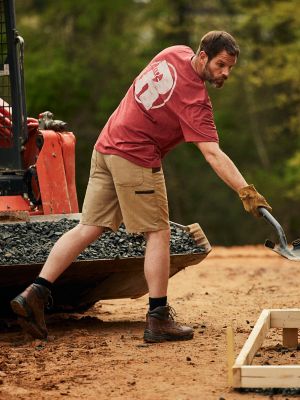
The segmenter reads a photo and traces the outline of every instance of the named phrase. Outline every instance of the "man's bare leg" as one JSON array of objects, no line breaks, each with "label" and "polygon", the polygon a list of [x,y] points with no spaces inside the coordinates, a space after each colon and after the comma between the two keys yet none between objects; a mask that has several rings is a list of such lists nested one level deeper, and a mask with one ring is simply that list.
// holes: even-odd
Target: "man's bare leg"
[{"label": "man's bare leg", "polygon": [[78,225],[66,233],[56,242],[51,251],[39,275],[39,277],[43,278],[52,283],[59,277],[86,247],[100,236],[102,235],[104,228],[102,227],[79,224]]},{"label": "man's bare leg", "polygon": [[170,268],[170,251],[169,247],[170,235],[170,230],[162,230],[158,231],[145,233],[147,242],[145,256],[144,271],[148,286],[150,298],[158,298],[167,296],[167,291]]}]

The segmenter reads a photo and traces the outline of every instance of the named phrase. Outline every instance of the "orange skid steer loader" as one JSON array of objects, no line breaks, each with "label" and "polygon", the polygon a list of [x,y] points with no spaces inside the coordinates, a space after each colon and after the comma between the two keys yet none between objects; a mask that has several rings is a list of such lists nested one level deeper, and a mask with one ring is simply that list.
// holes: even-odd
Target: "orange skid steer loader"
[{"label": "orange skid steer loader", "polygon": [[[17,33],[15,23],[15,12],[13,0],[0,0],[0,174],[0,255],[7,252],[6,244],[14,242],[17,250],[19,226],[48,222],[54,225],[63,218],[79,220],[78,206],[75,181],[75,137],[73,133],[66,130],[66,123],[53,119],[53,114],[49,112],[41,113],[38,118],[27,118],[24,84],[24,42],[21,36]],[[113,258],[85,260],[76,260],[58,280],[53,288],[54,311],[73,311],[86,309],[99,300],[118,298],[136,298],[148,292],[143,270],[144,257],[125,257],[119,256]],[[0,262],[0,315],[10,315],[9,301],[34,280],[42,267],[41,261],[26,263],[18,261],[18,253],[15,249],[15,254],[7,254],[13,257],[14,263]],[[194,251],[186,251],[182,254],[171,254],[171,276],[187,266],[199,263],[210,252],[210,246],[204,234],[194,227],[191,233],[200,244]],[[179,226],[188,231],[189,227]],[[10,234],[6,233],[10,225]],[[27,246],[32,246],[29,239]]]}]

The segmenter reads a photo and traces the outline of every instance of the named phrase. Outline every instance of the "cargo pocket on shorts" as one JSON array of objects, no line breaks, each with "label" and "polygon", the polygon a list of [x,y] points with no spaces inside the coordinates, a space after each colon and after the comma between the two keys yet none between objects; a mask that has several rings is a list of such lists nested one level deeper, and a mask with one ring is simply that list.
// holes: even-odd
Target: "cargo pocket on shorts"
[{"label": "cargo pocket on shorts", "polygon": [[144,181],[142,186],[134,188],[134,194],[135,198],[134,203],[134,212],[139,214],[140,221],[140,225],[146,230],[155,230],[158,222],[160,219],[160,215],[159,194],[157,191],[158,187],[157,186],[157,174],[150,168],[144,170]]},{"label": "cargo pocket on shorts", "polygon": [[142,185],[144,179],[143,174],[143,167],[137,165],[129,161],[118,156],[111,156],[111,164],[110,162],[112,172],[114,179],[115,184],[121,187],[133,187]]}]

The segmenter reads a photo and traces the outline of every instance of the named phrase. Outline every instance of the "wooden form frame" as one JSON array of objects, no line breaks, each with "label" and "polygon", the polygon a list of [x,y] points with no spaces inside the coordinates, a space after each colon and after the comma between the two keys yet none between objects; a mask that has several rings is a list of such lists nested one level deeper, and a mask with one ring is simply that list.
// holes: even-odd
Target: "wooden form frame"
[{"label": "wooden form frame", "polygon": [[230,372],[232,385],[235,388],[300,388],[300,365],[272,366],[267,365],[261,366],[254,366],[250,365],[256,353],[261,346],[270,328],[282,328],[283,336],[283,346],[292,349],[297,348],[298,342],[298,328],[300,328],[300,309],[264,309],[256,323],[252,331],[235,361]]}]

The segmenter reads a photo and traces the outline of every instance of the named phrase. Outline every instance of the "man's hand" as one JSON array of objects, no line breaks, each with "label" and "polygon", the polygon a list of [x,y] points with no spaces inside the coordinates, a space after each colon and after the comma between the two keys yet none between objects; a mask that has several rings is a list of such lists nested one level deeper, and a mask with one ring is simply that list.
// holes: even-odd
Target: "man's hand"
[{"label": "man's hand", "polygon": [[244,207],[247,212],[249,212],[256,217],[260,217],[261,215],[259,212],[258,207],[263,207],[267,209],[271,213],[272,209],[263,196],[256,191],[255,187],[251,184],[252,185],[246,186],[238,190],[238,194],[243,203]]}]

